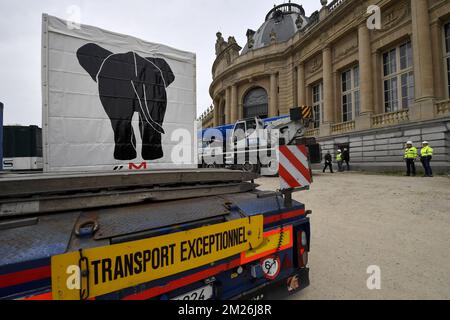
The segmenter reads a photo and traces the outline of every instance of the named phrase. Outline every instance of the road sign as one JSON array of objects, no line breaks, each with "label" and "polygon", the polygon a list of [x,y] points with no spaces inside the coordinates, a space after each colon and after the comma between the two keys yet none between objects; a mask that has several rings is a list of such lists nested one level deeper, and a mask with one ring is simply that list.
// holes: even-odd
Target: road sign
[{"label": "road sign", "polygon": [[280,160],[279,171],[281,190],[300,188],[302,188],[310,186],[312,182],[312,178],[307,148],[303,145],[294,145],[292,146],[280,146],[279,151]]}]

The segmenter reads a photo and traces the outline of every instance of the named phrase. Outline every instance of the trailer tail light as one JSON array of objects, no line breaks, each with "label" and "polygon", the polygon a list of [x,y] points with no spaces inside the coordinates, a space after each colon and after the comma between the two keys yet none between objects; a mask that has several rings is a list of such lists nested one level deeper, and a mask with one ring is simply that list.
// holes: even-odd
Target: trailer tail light
[{"label": "trailer tail light", "polygon": [[302,268],[307,266],[308,262],[308,253],[307,249],[308,245],[307,235],[306,232],[302,231],[298,231],[297,234],[297,238],[298,258],[298,266]]}]

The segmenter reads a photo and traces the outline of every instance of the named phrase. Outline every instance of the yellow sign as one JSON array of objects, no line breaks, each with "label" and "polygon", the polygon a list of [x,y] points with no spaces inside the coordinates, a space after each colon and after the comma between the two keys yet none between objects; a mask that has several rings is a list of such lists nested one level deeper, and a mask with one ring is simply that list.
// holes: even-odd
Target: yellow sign
[{"label": "yellow sign", "polygon": [[312,117],[312,107],[310,106],[302,106],[302,115],[303,119],[313,118]]},{"label": "yellow sign", "polygon": [[241,256],[241,263],[244,264],[266,257],[277,252],[285,250],[291,248],[293,245],[293,225],[289,226],[285,226],[285,227],[269,231],[264,233],[264,238],[260,246],[257,247],[242,253]]},{"label": "yellow sign", "polygon": [[[259,246],[263,239],[263,216],[255,216],[168,235],[133,242],[83,250],[82,252],[73,252],[51,258],[53,300],[77,300],[81,298],[91,298],[152,281],[209,264]],[[80,275],[85,275],[88,270],[88,278]]]}]

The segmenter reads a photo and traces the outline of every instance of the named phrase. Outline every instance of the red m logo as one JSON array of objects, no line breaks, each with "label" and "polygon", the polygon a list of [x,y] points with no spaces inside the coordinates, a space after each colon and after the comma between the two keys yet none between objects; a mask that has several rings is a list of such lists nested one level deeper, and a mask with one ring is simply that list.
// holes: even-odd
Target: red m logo
[{"label": "red m logo", "polygon": [[142,162],[141,164],[129,163],[129,170],[143,170],[147,169],[147,164],[146,162]]}]

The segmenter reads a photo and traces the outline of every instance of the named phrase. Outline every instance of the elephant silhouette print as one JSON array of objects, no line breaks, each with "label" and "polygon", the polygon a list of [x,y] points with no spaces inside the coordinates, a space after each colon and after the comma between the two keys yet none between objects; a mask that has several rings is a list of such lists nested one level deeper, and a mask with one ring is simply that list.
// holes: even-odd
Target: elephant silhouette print
[{"label": "elephant silhouette print", "polygon": [[99,97],[104,109],[110,120],[114,134],[115,145],[114,156],[115,160],[132,160],[137,158],[136,143],[136,137],[132,125],[132,119],[135,112],[139,113],[139,127],[142,140],[142,159],[147,160],[155,160],[160,159],[164,156],[162,146],[163,124],[167,106],[167,88],[176,79],[170,67],[164,59],[143,57],[133,52],[115,54],[93,43],[88,43],[77,50],[77,57],[80,64],[98,85]]}]

